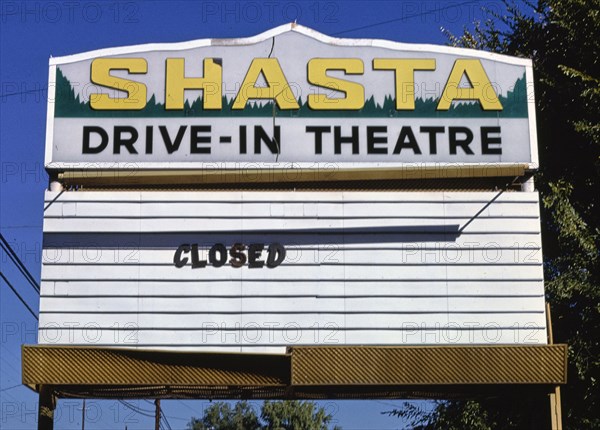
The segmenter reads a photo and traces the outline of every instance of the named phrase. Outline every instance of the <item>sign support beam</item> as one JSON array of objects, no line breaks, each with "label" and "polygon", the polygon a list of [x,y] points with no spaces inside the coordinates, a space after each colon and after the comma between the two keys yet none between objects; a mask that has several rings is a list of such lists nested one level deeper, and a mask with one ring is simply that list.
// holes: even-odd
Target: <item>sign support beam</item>
[{"label": "sign support beam", "polygon": [[[560,386],[556,385],[554,389],[554,392],[550,393],[549,397],[550,403],[551,425],[552,430],[563,430],[562,421],[561,394]],[[548,332],[548,341],[550,345],[554,344],[553,340],[553,330],[550,304],[546,302],[546,309]]]},{"label": "sign support beam", "polygon": [[[376,346],[297,346],[289,348],[286,355],[227,353],[185,353],[113,348],[30,345],[23,347],[23,383],[35,388],[40,394],[39,430],[52,430],[56,397],[67,398],[155,398],[159,418],[160,399],[279,399],[460,398],[520,394],[533,399],[541,399],[551,393],[552,429],[560,430],[560,392],[554,388],[566,382],[566,344],[549,345]],[[537,408],[536,420],[543,422],[546,408]]]},{"label": "sign support beam", "polygon": [[39,392],[38,415],[38,430],[54,430],[54,412],[56,405],[56,398],[55,398],[53,386],[49,385],[42,385],[38,387]]},{"label": "sign support beam", "polygon": [[[131,398],[200,398],[204,395],[214,398],[367,398],[371,397],[396,398],[415,390],[443,396],[449,392],[481,392],[488,388],[501,385],[505,388],[514,384],[542,389],[547,393],[557,385],[566,383],[566,344],[549,345],[375,346],[294,346],[284,355],[232,353],[185,353],[115,348],[27,345],[23,347],[23,383],[35,388],[47,397],[46,386],[52,386],[57,397]],[[49,405],[45,399],[41,404]]]},{"label": "sign support beam", "polygon": [[556,386],[554,392],[550,394],[550,399],[552,430],[563,430],[562,421],[561,395],[560,386]]}]

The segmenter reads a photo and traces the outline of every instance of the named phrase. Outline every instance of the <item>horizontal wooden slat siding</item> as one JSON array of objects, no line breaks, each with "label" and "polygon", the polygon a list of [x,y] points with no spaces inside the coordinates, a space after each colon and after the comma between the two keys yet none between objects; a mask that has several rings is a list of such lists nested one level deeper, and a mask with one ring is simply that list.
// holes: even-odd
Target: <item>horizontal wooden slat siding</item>
[{"label": "horizontal wooden slat siding", "polygon": [[216,347],[227,345],[244,351],[246,346],[252,347],[261,346],[267,347],[274,346],[280,347],[276,352],[285,352],[285,346],[324,344],[322,345],[365,344],[365,339],[370,339],[369,344],[378,345],[423,344],[461,344],[470,343],[475,344],[490,343],[499,344],[522,343],[545,343],[546,330],[537,328],[528,328],[524,330],[511,330],[491,326],[486,328],[466,330],[457,330],[453,328],[418,330],[410,326],[404,330],[340,330],[332,328],[304,330],[292,327],[287,330],[265,330],[261,332],[254,329],[221,331],[212,329],[182,331],[175,334],[172,330],[132,331],[121,333],[96,329],[92,327],[82,330],[71,329],[64,332],[48,331],[39,337],[39,343],[50,344],[61,344],[68,340],[70,344],[92,346],[101,346],[114,345],[116,340],[124,346],[147,348],[159,347],[168,348],[175,346]]},{"label": "horizontal wooden slat siding", "polygon": [[452,281],[448,280],[425,282],[414,281],[410,282],[378,281],[349,282],[289,281],[283,283],[256,281],[216,281],[208,283],[192,282],[187,283],[168,281],[147,282],[143,281],[122,281],[118,282],[89,280],[90,281],[46,281],[42,282],[41,291],[42,297],[133,297],[228,297],[235,296],[253,297],[292,296],[298,297],[315,296],[335,296],[350,297],[354,296],[385,297],[397,297],[464,296],[503,297],[540,295],[542,290],[542,280],[524,281],[489,281],[484,283],[478,280],[472,281]]},{"label": "horizontal wooden slat siding", "polygon": [[108,312],[135,310],[140,312],[237,313],[251,312],[256,313],[272,313],[274,309],[286,313],[301,314],[309,312],[335,313],[352,313],[356,312],[373,313],[462,312],[513,312],[538,310],[539,297],[521,297],[516,300],[511,297],[486,297],[482,298],[470,297],[404,297],[400,298],[354,297],[340,298],[324,297],[307,297],[213,298],[149,298],[145,297],[135,298],[103,298],[88,297],[66,302],[64,298],[42,297],[41,302],[45,312],[61,311]]},{"label": "horizontal wooden slat siding", "polygon": [[[40,343],[116,345],[191,350],[228,350],[284,352],[285,345],[334,343],[343,344],[495,343],[546,343],[546,334],[538,193],[424,192],[145,192],[83,192],[47,193],[44,226],[44,243],[40,316]],[[174,268],[173,253],[182,243],[199,243],[201,259],[206,259],[208,247],[216,243],[282,243],[288,252],[285,261],[275,269],[241,267]]]},{"label": "horizontal wooden slat siding", "polygon": [[[260,219],[218,219],[214,218],[206,219],[136,219],[116,218],[98,219],[94,218],[48,219],[44,220],[44,230],[48,232],[65,232],[86,233],[92,231],[100,233],[143,232],[153,233],[186,232],[200,233],[207,232],[221,232],[268,231],[272,232],[293,230],[295,234],[307,234],[314,230],[323,235],[334,235],[341,230],[356,229],[356,231],[346,231],[345,235],[354,234],[369,234],[371,229],[375,234],[399,234],[407,232],[406,227],[412,227],[408,232],[415,233],[454,233],[458,227],[467,223],[471,218],[447,219],[416,218],[404,219],[389,218],[345,219],[331,219],[311,218],[301,219],[291,218],[283,219],[266,216]],[[528,218],[478,218],[471,221],[469,234],[490,232],[495,233],[537,233],[539,220]],[[375,220],[377,228],[372,227]],[[265,219],[270,222],[265,225]],[[512,221],[512,225],[506,221]]]},{"label": "horizontal wooden slat siding", "polygon": [[[499,193],[495,192],[481,192],[433,191],[423,192],[331,191],[309,192],[269,191],[229,191],[225,192],[199,191],[190,192],[182,191],[166,191],[162,192],[146,191],[94,191],[91,192],[63,193],[57,203],[106,202],[124,202],[149,203],[153,202],[166,203],[180,202],[201,203],[223,202],[231,204],[235,204],[241,201],[245,203],[260,202],[272,203],[299,202],[335,203],[392,202],[408,203],[419,202],[443,202],[462,203],[487,202]],[[538,203],[538,195],[534,192],[508,192],[502,194],[494,203],[510,202],[515,203]],[[49,203],[55,200],[58,193],[48,191],[45,195],[45,202]]]},{"label": "horizontal wooden slat siding", "polygon": [[[482,202],[448,202],[447,208],[435,202],[375,202],[368,207],[361,203],[319,203],[315,202],[301,203],[223,203],[219,202],[203,203],[196,202],[184,203],[179,202],[167,204],[154,202],[145,203],[123,203],[118,205],[110,215],[106,213],[105,202],[80,202],[78,203],[55,203],[48,208],[45,218],[132,218],[137,212],[139,218],[181,219],[179,218],[202,219],[217,217],[222,218],[248,219],[269,217],[278,218],[303,218],[317,215],[321,218],[343,218],[348,219],[366,217],[387,218],[393,213],[392,218],[408,218],[412,217],[429,218],[464,218],[466,214],[471,214],[481,209]],[[537,217],[537,208],[517,203],[507,202],[500,202],[498,206],[486,209],[482,214],[486,217],[504,217],[533,218]],[[343,210],[351,215],[344,217]]]},{"label": "horizontal wooden slat siding", "polygon": [[[238,328],[254,329],[258,326],[264,328],[282,329],[286,327],[321,328],[355,329],[376,326],[382,328],[409,329],[420,328],[453,327],[472,328],[476,326],[492,326],[515,329],[514,312],[506,313],[474,312],[446,314],[446,312],[417,314],[413,313],[367,313],[345,314],[319,313],[310,311],[301,315],[286,313],[265,314],[260,312],[239,314],[220,313],[200,314],[179,314],[175,320],[170,314],[140,313],[106,313],[88,314],[82,318],[78,318],[78,327],[97,327],[107,330],[144,330],[171,329],[176,331],[189,330],[190,327],[223,330]],[[72,313],[64,312],[62,313],[45,313],[40,315],[40,328],[45,330],[70,329],[60,323],[74,317]],[[531,312],[522,312],[525,321],[519,328],[544,328],[544,311],[533,311]]]},{"label": "horizontal wooden slat siding", "polygon": [[115,262],[134,262],[140,260],[135,251],[149,249],[165,249],[173,251],[182,243],[198,243],[200,248],[220,243],[230,244],[241,241],[245,243],[283,243],[292,250],[302,247],[309,247],[327,250],[338,250],[342,244],[344,249],[362,249],[366,250],[389,249],[403,251],[400,256],[419,252],[432,257],[436,254],[425,252],[439,249],[442,255],[450,255],[443,249],[460,250],[467,253],[471,250],[504,249],[539,249],[541,245],[540,233],[495,233],[475,234],[464,231],[460,235],[454,234],[425,233],[377,234],[348,234],[322,235],[316,233],[312,235],[292,234],[282,232],[244,233],[223,232],[219,233],[170,233],[145,234],[135,233],[45,233],[43,256],[44,262],[51,262],[58,259],[80,255],[89,260],[97,258],[98,252],[114,256]]},{"label": "horizontal wooden slat siding", "polygon": [[90,270],[88,265],[50,265],[44,267],[44,280],[84,280],[88,279],[107,280],[135,280],[146,281],[168,279],[175,281],[182,281],[243,280],[268,281],[307,280],[318,279],[322,281],[337,280],[345,281],[385,280],[396,281],[425,280],[431,281],[440,280],[481,280],[490,279],[537,280],[542,278],[542,269],[540,265],[520,265],[510,266],[510,272],[507,274],[507,265],[499,266],[484,264],[463,266],[451,265],[401,265],[381,267],[377,271],[373,270],[376,262],[371,264],[353,265],[281,265],[274,270],[265,268],[250,270],[246,268],[240,269],[208,267],[194,270],[187,267],[177,269],[173,266],[105,266],[99,265]]},{"label": "horizontal wooden slat siding", "polygon": [[[463,249],[449,246],[427,247],[416,248],[409,245],[390,249],[379,249],[372,247],[354,247],[331,245],[323,245],[319,247],[301,246],[286,246],[287,256],[285,265],[334,265],[338,264],[355,265],[364,264],[367,252],[370,259],[381,265],[431,265],[442,264],[446,265],[497,264],[507,265],[516,264],[540,264],[542,260],[540,249],[536,247],[502,248],[492,242],[483,247]],[[101,265],[114,266],[119,265],[162,266],[173,266],[173,249],[122,249],[116,254],[111,250],[90,248],[82,252],[56,252],[49,250],[43,256],[43,265]],[[209,246],[205,245],[198,250],[201,259],[207,260]],[[427,254],[422,251],[434,251]]]}]

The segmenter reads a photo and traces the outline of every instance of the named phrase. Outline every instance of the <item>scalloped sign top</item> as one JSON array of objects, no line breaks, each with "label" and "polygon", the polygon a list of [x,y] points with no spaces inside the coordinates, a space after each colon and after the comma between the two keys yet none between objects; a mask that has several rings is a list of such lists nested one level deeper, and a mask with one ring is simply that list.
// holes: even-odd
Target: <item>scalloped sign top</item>
[{"label": "scalloped sign top", "polygon": [[537,156],[531,61],[486,52],[442,46],[407,44],[380,40],[331,38],[302,26],[289,23],[248,39],[211,39],[169,44],[154,44],[104,49],[50,60],[46,166],[51,169],[120,168],[238,168],[249,165],[283,167],[317,166],[334,163],[350,168],[391,168],[416,163],[431,166],[454,164],[526,164],[531,168],[537,167]]}]

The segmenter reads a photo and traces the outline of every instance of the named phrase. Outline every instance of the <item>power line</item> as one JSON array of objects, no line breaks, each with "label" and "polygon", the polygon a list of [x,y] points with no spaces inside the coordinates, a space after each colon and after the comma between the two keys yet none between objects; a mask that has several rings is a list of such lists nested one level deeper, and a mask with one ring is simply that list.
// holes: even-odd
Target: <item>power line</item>
[{"label": "power line", "polygon": [[195,413],[198,413],[198,411],[188,405],[181,400],[179,399],[177,399],[178,402],[190,410]]},{"label": "power line", "polygon": [[[189,419],[175,416],[171,416],[167,415],[164,411],[164,408],[161,407],[161,413],[164,417],[166,424],[168,428],[172,428],[171,427],[167,419],[168,418],[175,420],[185,421],[189,421]],[[154,405],[154,403],[146,399],[142,399],[152,405]],[[171,399],[173,400],[177,400],[181,402],[181,400],[177,399]],[[181,403],[185,406],[189,408],[188,406],[183,403]]]},{"label": "power line", "polygon": [[0,94],[0,99],[3,98],[11,96],[28,94],[33,93],[39,92],[47,90],[47,87],[42,87],[44,88],[32,89],[34,90],[29,90],[18,92],[4,94]]},{"label": "power line", "polygon": [[378,400],[373,400],[377,403],[379,403],[386,406],[390,406],[396,408],[401,407],[401,405],[399,405],[389,402],[382,401]]},{"label": "power line", "polygon": [[18,269],[36,291],[39,295],[40,287],[25,265],[22,262],[19,257],[14,251],[1,233],[0,234],[0,244],[1,248],[5,251],[11,260],[17,267]]},{"label": "power line", "polygon": [[154,414],[150,411],[143,410],[136,407],[123,400],[119,400],[119,402],[129,409],[141,415],[149,417],[154,417]]},{"label": "power line", "polygon": [[[21,371],[17,369],[4,357],[0,357],[0,361],[3,361],[8,367],[14,371],[15,376],[20,376]],[[6,375],[6,369],[7,369],[5,365],[3,373],[5,373],[5,377]]]},{"label": "power line", "polygon": [[40,291],[38,284],[33,280],[29,278],[28,274],[29,272],[20,265],[20,261],[17,256],[16,259],[11,253],[12,249],[8,248],[0,241],[0,248],[8,255],[10,259],[19,271],[25,278],[27,281],[39,295]]},{"label": "power line", "polygon": [[9,287],[14,293],[21,302],[28,310],[31,314],[36,320],[37,321],[39,321],[38,317],[25,301],[22,297],[12,285],[4,275],[1,271],[0,276]]},{"label": "power line", "polygon": [[122,402],[126,405],[130,407],[131,409],[143,414],[144,413],[150,414],[150,415],[154,416],[154,411],[150,410],[144,409],[136,405],[135,405],[123,400]]},{"label": "power line", "polygon": [[[161,413],[165,416],[163,417],[177,420],[188,421],[188,419],[174,416],[170,416],[166,415],[161,409]],[[150,410],[144,409],[138,406],[127,404],[131,406],[138,409],[143,412],[153,414],[154,412]],[[153,406],[155,404],[147,399],[140,399],[142,400]],[[184,406],[188,406],[186,405],[184,404]],[[174,399],[177,400],[179,399]]]},{"label": "power line", "polygon": [[0,392],[8,391],[9,390],[22,386],[22,384],[18,384],[16,385],[0,389]]},{"label": "power line", "polygon": [[27,268],[22,262],[19,257],[10,246],[8,242],[4,237],[0,231],[0,245],[4,245],[2,247],[9,256],[13,262],[15,264],[26,273],[22,274],[34,285],[32,285],[36,290],[39,294],[39,286]]},{"label": "power line", "polygon": [[132,406],[142,412],[151,413],[149,414],[154,414],[154,410],[151,410],[145,409],[135,404],[129,404]]},{"label": "power line", "polygon": [[16,403],[14,404],[19,404],[20,402],[20,401],[16,399],[13,395],[8,392],[7,392],[2,395],[4,396],[8,396],[10,400],[11,399]]},{"label": "power line", "polygon": [[399,21],[403,21],[409,19],[434,13],[443,11],[451,8],[460,7],[469,4],[478,3],[479,0],[471,0],[456,4],[451,4],[447,6],[430,10],[423,12],[383,21],[354,28],[341,31],[340,32],[332,33],[332,35],[338,35],[374,27],[377,26],[388,24]]},{"label": "power line", "polygon": [[172,428],[168,420],[167,419],[166,415],[161,411],[161,419],[163,419],[165,425],[168,430],[172,430]]}]

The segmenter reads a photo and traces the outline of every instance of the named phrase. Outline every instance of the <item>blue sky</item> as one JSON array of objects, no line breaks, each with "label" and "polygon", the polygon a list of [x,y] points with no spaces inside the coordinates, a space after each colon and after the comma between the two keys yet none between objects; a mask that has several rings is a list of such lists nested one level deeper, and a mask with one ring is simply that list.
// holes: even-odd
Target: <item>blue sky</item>
[{"label": "blue sky", "polygon": [[[279,25],[293,21],[331,36],[382,39],[411,43],[445,44],[447,40],[442,27],[459,34],[475,20],[485,20],[487,16],[482,7],[501,12],[502,4],[497,0],[465,1],[270,1],[266,2],[178,1],[153,0],[147,1],[20,1],[1,0],[0,8],[0,230],[36,279],[40,279],[43,203],[43,193],[48,181],[44,168],[44,156],[48,62],[49,56],[62,56],[102,48],[156,42],[175,42],[205,38],[223,38],[252,36]],[[36,427],[37,395],[24,387],[13,387],[21,382],[20,349],[22,343],[37,343],[36,321],[3,281],[0,286],[0,429],[28,429]],[[320,403],[332,414],[337,424],[347,429],[403,428],[401,420],[380,413],[401,405],[401,401],[336,401]],[[86,429],[128,428],[133,429],[149,428],[154,419],[130,411],[122,403],[89,401]],[[184,428],[191,415],[200,416],[208,401],[163,401],[163,407],[173,428]],[[0,251],[0,269],[34,310],[38,309],[39,297],[4,254]],[[59,404],[57,428],[74,429],[81,427],[81,401],[63,399]],[[154,407],[146,401],[135,401],[137,407],[150,411]]]}]

